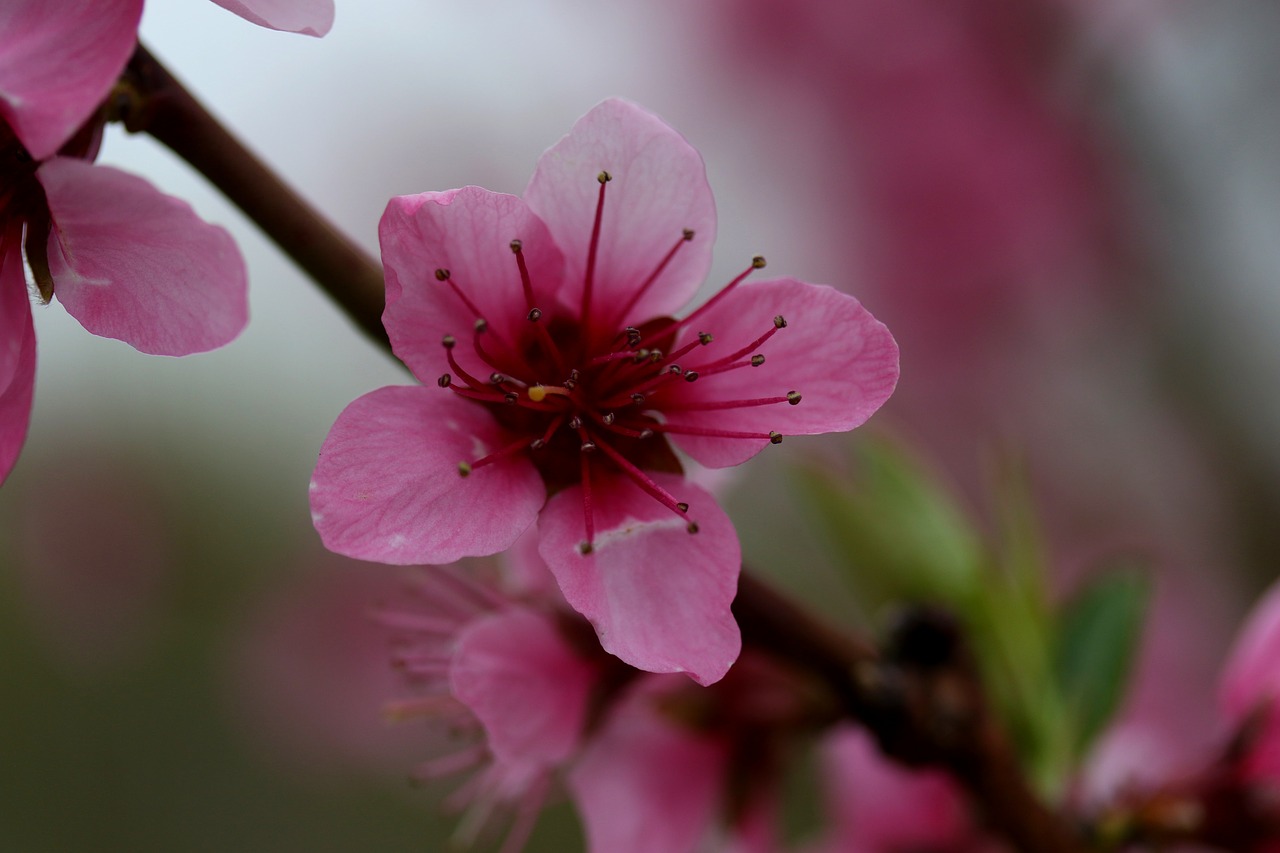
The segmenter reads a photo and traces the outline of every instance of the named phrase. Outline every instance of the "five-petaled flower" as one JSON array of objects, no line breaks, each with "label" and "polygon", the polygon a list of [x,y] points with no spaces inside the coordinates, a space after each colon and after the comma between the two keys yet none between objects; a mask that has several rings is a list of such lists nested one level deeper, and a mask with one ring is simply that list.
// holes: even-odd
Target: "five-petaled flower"
[{"label": "five-petaled flower", "polygon": [[898,350],[887,329],[848,294],[791,279],[746,282],[765,262],[757,257],[718,294],[679,320],[671,315],[695,293],[709,266],[716,217],[702,159],[686,140],[654,116],[622,100],[608,100],[593,109],[541,159],[523,198],[473,187],[394,198],[379,224],[388,302],[383,318],[395,352],[426,385],[382,388],[355,400],[339,417],[322,448],[311,486],[313,519],[327,547],[346,555],[396,564],[437,563],[502,551],[536,521],[540,550],[569,604],[591,621],[605,649],[634,666],[654,672],[685,672],[704,685],[721,678],[738,654],[741,640],[730,610],[741,560],[736,532],[710,494],[684,480],[672,445],[710,468],[737,465],[786,435],[848,430],[864,422],[892,393],[898,374]]}]

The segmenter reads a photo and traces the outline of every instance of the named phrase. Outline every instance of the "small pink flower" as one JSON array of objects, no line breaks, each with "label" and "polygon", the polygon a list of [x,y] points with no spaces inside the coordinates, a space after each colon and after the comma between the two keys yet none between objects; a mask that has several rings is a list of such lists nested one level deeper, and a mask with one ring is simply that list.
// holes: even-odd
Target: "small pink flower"
[{"label": "small pink flower", "polygon": [[1280,787],[1280,662],[1280,583],[1273,585],[1253,609],[1238,637],[1224,669],[1220,689],[1220,704],[1228,721],[1238,727],[1249,723],[1253,728],[1243,770],[1248,777],[1267,780],[1272,785]]},{"label": "small pink flower", "polygon": [[679,134],[636,105],[611,99],[596,107],[542,157],[523,198],[471,188],[393,198],[379,227],[388,287],[385,323],[395,351],[428,387],[386,387],[359,398],[340,415],[322,448],[312,484],[313,519],[326,545],[339,553],[390,563],[441,563],[504,550],[537,521],[538,548],[570,605],[591,620],[604,648],[634,666],[654,672],[686,672],[704,685],[720,679],[739,653],[740,637],[730,609],[741,558],[733,526],[709,494],[682,478],[672,444],[706,466],[723,467],[741,463],[783,436],[851,429],[866,420],[890,395],[897,379],[897,348],[889,332],[854,299],[833,289],[789,279],[744,283],[764,259],[756,259],[710,301],[677,320],[670,315],[691,298],[709,267],[716,216],[701,157]]}]

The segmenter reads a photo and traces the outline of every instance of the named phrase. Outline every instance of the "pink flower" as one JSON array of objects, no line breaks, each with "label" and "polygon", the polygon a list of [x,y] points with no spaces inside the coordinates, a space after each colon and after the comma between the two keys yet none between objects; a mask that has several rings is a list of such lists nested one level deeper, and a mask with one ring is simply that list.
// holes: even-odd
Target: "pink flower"
[{"label": "pink flower", "polygon": [[216,4],[251,22],[267,28],[321,37],[328,33],[332,26],[334,18],[334,0],[211,0]]},{"label": "pink flower", "polygon": [[[91,333],[122,340],[146,354],[183,355],[217,348],[236,337],[248,321],[244,263],[227,231],[201,221],[186,203],[160,193],[144,180],[108,167],[92,165],[102,134],[100,106],[134,49],[142,0],[80,0],[55,4],[36,0],[13,0],[0,6],[0,481],[11,471],[25,438],[32,400],[35,365],[35,342],[23,262],[23,248],[44,301],[54,297]],[[259,24],[323,32],[332,16],[331,0],[222,3]]]},{"label": "pink flower", "polygon": [[426,780],[472,769],[473,776],[452,798],[451,805],[467,809],[460,831],[467,842],[484,829],[491,811],[512,813],[513,821],[502,850],[519,851],[531,830],[556,774],[575,757],[585,736],[589,706],[604,672],[599,648],[591,643],[583,654],[571,640],[574,617],[562,620],[556,610],[514,601],[495,588],[466,579],[449,567],[425,574],[413,597],[404,599],[381,613],[381,620],[403,637],[396,662],[414,696],[392,706],[395,716],[429,716],[448,723],[452,730],[469,733],[468,743],[420,766],[417,774]]},{"label": "pink flower", "polygon": [[741,643],[730,609],[739,568],[739,546],[732,525],[710,495],[683,479],[671,444],[711,468],[738,465],[781,436],[851,429],[866,420],[890,395],[897,379],[897,348],[890,334],[856,300],[831,288],[789,279],[744,283],[764,259],[756,259],[710,301],[676,321],[670,315],[692,297],[708,268],[716,214],[700,156],[680,135],[634,104],[612,99],[596,107],[542,157],[523,198],[471,188],[393,198],[379,227],[388,287],[384,320],[396,353],[428,387],[385,387],[357,399],[339,416],[322,449],[311,487],[314,522],[326,545],[339,553],[390,563],[437,563],[504,550],[536,522],[540,551],[570,605],[591,621],[604,648],[634,666],[654,672],[686,672],[704,685],[723,677]]}]

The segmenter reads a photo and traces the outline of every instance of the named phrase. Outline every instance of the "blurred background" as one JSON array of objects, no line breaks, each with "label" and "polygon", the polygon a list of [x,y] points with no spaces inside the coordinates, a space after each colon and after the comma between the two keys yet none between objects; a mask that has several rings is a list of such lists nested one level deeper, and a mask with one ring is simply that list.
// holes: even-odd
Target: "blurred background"
[{"label": "blurred background", "polygon": [[[261,30],[202,0],[150,0],[141,26],[144,42],[224,121],[346,231],[376,253],[376,223],[389,196],[473,184],[519,194],[540,154],[601,98],[621,94],[663,116],[704,154],[721,217],[711,287],[727,282],[753,253],[768,256],[771,271],[846,289],[891,327],[903,350],[900,388],[869,428],[901,440],[980,521],[989,517],[997,461],[1014,456],[1024,466],[1046,534],[1056,593],[1066,594],[1112,551],[1141,552],[1159,578],[1132,691],[1097,760],[1103,776],[1192,762],[1214,731],[1214,675],[1242,612],[1278,569],[1280,501],[1280,302],[1279,9],[1245,2],[1130,2],[862,0],[787,4],[758,0],[675,3],[339,1],[336,26],[323,41]],[[441,793],[406,783],[431,736],[415,724],[386,724],[379,706],[394,691],[382,636],[365,612],[396,587],[397,571],[326,556],[311,529],[305,489],[317,450],[338,412],[362,392],[411,379],[355,329],[209,185],[155,143],[110,129],[101,159],[142,175],[234,233],[250,267],[252,324],[225,350],[173,361],[86,334],[56,303],[36,311],[39,360],[35,410],[25,451],[0,500],[0,850],[432,850],[451,824],[434,809]],[[843,582],[845,559],[817,527],[789,469],[848,453],[847,439],[794,441],[750,464],[724,488],[750,564],[802,595],[819,593],[833,620],[876,622],[877,607]],[[578,835],[574,817],[561,805],[546,816],[529,849],[558,851]]]}]

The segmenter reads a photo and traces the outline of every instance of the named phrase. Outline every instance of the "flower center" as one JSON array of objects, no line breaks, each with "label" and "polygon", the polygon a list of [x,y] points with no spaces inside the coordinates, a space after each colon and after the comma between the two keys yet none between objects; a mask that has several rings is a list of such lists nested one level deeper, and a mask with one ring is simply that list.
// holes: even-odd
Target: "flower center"
[{"label": "flower center", "polygon": [[599,195],[583,283],[583,296],[578,316],[548,316],[539,304],[520,238],[509,243],[519,272],[528,325],[509,331],[513,338],[491,327],[449,269],[436,269],[435,276],[475,318],[469,344],[490,375],[476,377],[454,357],[460,339],[447,334],[442,341],[451,371],[438,378],[439,387],[489,406],[500,423],[519,438],[482,458],[459,462],[460,476],[516,454],[527,453],[552,491],[577,483],[582,486],[586,537],[579,550],[590,553],[595,534],[592,489],[593,470],[602,468],[621,474],[673,513],[686,518],[688,532],[697,533],[698,523],[688,517],[689,505],[659,485],[646,471],[681,472],[681,467],[665,436],[679,434],[730,439],[783,440],[778,431],[749,432],[720,429],[703,419],[686,424],[668,414],[718,411],[801,402],[798,391],[749,399],[722,400],[689,393],[689,383],[714,390],[715,377],[744,368],[758,368],[766,362],[759,348],[788,324],[782,316],[775,316],[755,339],[726,351],[711,332],[701,331],[681,344],[682,334],[766,261],[760,256],[703,305],[684,318],[656,317],[635,325],[625,324],[631,311],[685,244],[695,239],[694,231],[684,228],[652,272],[618,309],[592,311],[596,260],[610,174],[601,171]]}]

